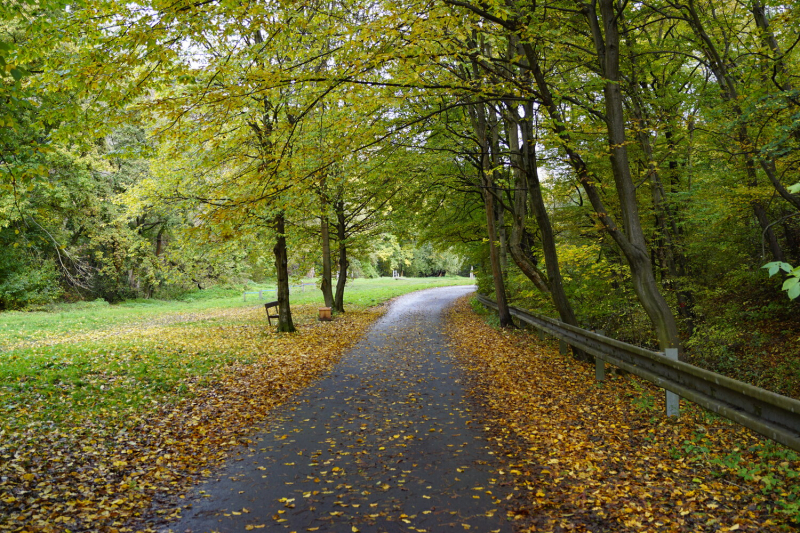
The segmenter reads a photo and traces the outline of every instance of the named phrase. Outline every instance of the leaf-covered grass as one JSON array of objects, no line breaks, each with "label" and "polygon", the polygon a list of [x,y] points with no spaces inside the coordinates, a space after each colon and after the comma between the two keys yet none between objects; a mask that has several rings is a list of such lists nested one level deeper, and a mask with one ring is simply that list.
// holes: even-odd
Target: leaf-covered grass
[{"label": "leaf-covered grass", "polygon": [[794,452],[767,442],[741,427],[706,412],[684,400],[679,421],[664,417],[664,391],[632,376],[611,374],[603,384],[594,380],[594,367],[559,354],[557,348],[528,330],[504,331],[491,327],[463,301],[451,315],[451,334],[471,381],[473,393],[487,411],[495,443],[509,463],[506,472],[518,491],[512,506],[521,531],[780,531],[790,529],[798,520],[800,458]]},{"label": "leaf-covered grass", "polygon": [[[252,307],[275,298],[274,285],[251,285],[238,289],[213,288],[194,291],[177,300],[134,300],[111,305],[102,300],[48,306],[44,309],[24,312],[14,311],[0,313],[0,349],[7,349],[27,343],[31,344],[55,337],[69,336],[85,332],[108,329],[112,326],[136,325],[140,322],[155,318],[166,321],[166,316],[173,316],[177,320],[184,320],[183,315],[214,309],[246,307]],[[427,278],[405,278],[399,279],[385,278],[348,280],[345,292],[346,311],[348,306],[365,307],[379,303],[387,299],[415,290],[431,287],[468,284],[471,280],[463,277],[450,276]],[[292,284],[291,301],[293,305],[314,304],[323,305],[321,291],[312,286],[298,287],[301,283],[319,283],[314,280],[303,279]],[[249,294],[243,299],[243,292],[255,292],[263,290],[261,301],[256,294]]]},{"label": "leaf-covered grass", "polygon": [[[328,369],[342,352],[356,340],[378,313],[352,303],[346,313],[328,324],[316,321],[318,303],[294,304],[297,334],[279,334],[267,326],[263,306],[237,296],[185,310],[175,303],[151,305],[161,312],[138,312],[143,306],[104,306],[106,319],[91,306],[84,308],[93,319],[81,320],[79,309],[66,312],[78,327],[66,332],[59,325],[60,313],[31,313],[44,331],[31,330],[38,342],[22,342],[5,351],[0,362],[0,530],[48,531],[131,531],[130,521],[143,512],[157,495],[175,497],[265,419],[270,409]],[[352,300],[367,304],[429,285],[423,281],[411,280],[396,282],[386,279],[364,283]],[[292,299],[314,302],[319,291]],[[0,315],[7,325],[17,319]],[[433,279],[434,284],[461,281]]]}]

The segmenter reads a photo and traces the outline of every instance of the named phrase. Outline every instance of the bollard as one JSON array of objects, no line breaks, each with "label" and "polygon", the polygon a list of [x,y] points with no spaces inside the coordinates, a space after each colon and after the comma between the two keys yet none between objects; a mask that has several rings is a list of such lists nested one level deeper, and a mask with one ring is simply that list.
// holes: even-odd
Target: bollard
[{"label": "bollard", "polygon": [[[666,391],[666,413],[668,417],[674,417],[677,419],[679,416],[679,402],[680,398],[677,394],[670,391]],[[678,348],[667,348],[665,351],[665,356],[669,359],[678,361]]]},{"label": "bollard", "polygon": [[262,295],[263,291],[261,290],[259,290],[258,295],[258,299],[261,300],[263,296]]},{"label": "bollard", "polygon": [[248,293],[244,292],[243,295],[243,302],[246,302],[246,294]]}]

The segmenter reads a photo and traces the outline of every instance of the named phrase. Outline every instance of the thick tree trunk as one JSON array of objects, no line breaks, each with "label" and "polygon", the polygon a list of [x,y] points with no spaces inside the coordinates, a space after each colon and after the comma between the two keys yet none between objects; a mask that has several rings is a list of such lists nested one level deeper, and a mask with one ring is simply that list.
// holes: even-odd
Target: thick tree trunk
[{"label": "thick tree trunk", "polygon": [[601,8],[605,14],[611,13],[611,18],[604,17],[607,29],[611,27],[610,36],[611,44],[606,46],[595,13],[588,6],[585,12],[597,47],[598,59],[606,80],[605,99],[612,167],[615,179],[618,183],[618,195],[623,212],[624,233],[609,214],[602,197],[595,184],[597,180],[591,173],[581,155],[575,150],[564,119],[547,82],[536,51],[530,43],[522,43],[523,49],[536,83],[540,98],[551,119],[551,124],[561,143],[562,147],[601,223],[619,247],[628,261],[636,294],[656,330],[660,347],[679,347],[679,341],[676,322],[666,301],[658,290],[651,263],[639,220],[634,188],[632,182],[627,155],[618,68],[619,38],[615,25],[612,0],[601,0]]},{"label": "thick tree trunk", "polygon": [[512,205],[512,223],[511,236],[509,242],[509,250],[514,261],[526,277],[545,295],[552,297],[551,289],[547,278],[541,271],[529,252],[523,248],[523,240],[528,211],[529,171],[519,150],[520,143],[518,130],[520,121],[515,109],[518,103],[514,101],[509,103],[509,116],[506,122],[507,135],[510,146],[510,156],[514,178],[514,201]]},{"label": "thick tree trunk", "polygon": [[277,233],[276,241],[273,250],[277,275],[277,297],[279,304],[278,308],[279,314],[277,329],[280,332],[296,332],[291,315],[289,292],[288,257],[285,234],[285,218],[283,212],[275,217],[275,229]]},{"label": "thick tree trunk", "polygon": [[482,180],[484,189],[483,192],[487,222],[487,232],[489,237],[490,255],[490,260],[500,323],[500,327],[514,327],[513,320],[508,309],[507,298],[504,285],[503,275],[500,263],[499,250],[495,221],[494,206],[495,200],[493,194],[487,189],[493,185],[487,178]]},{"label": "thick tree trunk", "polygon": [[327,203],[323,195],[322,200],[321,229],[322,253],[322,273],[321,290],[323,294],[324,302],[325,307],[334,307],[334,300],[332,288],[332,279],[331,256],[330,245],[329,222],[327,216]]},{"label": "thick tree trunk", "polygon": [[552,297],[552,292],[548,281],[537,265],[523,246],[523,239],[527,214],[527,198],[526,189],[528,185],[524,171],[520,169],[514,169],[515,181],[515,192],[512,216],[512,222],[511,235],[509,241],[509,251],[514,262],[522,272],[534,285],[538,290],[549,297]]},{"label": "thick tree trunk", "polygon": [[[553,230],[545,204],[538,175],[538,164],[535,147],[536,139],[533,129],[533,106],[529,103],[526,110],[529,119],[522,122],[523,146],[523,166],[527,178],[526,183],[529,202],[542,238],[542,246],[552,299],[562,322],[578,327],[579,324],[564,289]],[[595,361],[593,356],[572,346],[573,356],[578,359],[590,362]]]},{"label": "thick tree trunk", "polygon": [[336,205],[337,224],[336,224],[338,243],[339,260],[338,261],[339,273],[337,282],[333,308],[336,312],[341,313],[345,312],[343,303],[345,287],[347,279],[347,272],[349,265],[347,258],[346,236],[346,223],[344,211],[344,201],[339,201]]}]

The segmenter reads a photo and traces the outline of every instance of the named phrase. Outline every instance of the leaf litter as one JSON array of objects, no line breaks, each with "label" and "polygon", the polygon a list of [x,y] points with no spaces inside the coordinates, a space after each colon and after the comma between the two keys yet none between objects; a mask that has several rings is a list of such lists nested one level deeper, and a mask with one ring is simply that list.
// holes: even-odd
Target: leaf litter
[{"label": "leaf litter", "polygon": [[[224,459],[230,449],[245,442],[272,409],[327,370],[382,311],[352,311],[328,324],[314,321],[315,307],[296,308],[298,332],[292,335],[278,334],[266,327],[262,308],[237,308],[200,313],[187,320],[154,322],[137,327],[82,334],[77,348],[71,344],[75,339],[50,339],[39,346],[12,351],[6,357],[36,362],[24,368],[41,368],[48,380],[20,373],[4,375],[0,390],[0,527],[0,531],[55,532],[101,531],[116,532],[134,531],[130,523],[154,504],[181,500],[187,488]],[[51,375],[54,368],[81,367],[80,384],[70,383],[63,374]],[[160,513],[179,513],[179,507]]]},{"label": "leaf litter", "polygon": [[[469,298],[462,298],[449,314],[449,331],[461,362],[469,375],[471,392],[487,413],[486,426],[499,453],[508,463],[503,474],[511,476],[518,496],[512,503],[518,531],[709,531],[784,531],[793,526],[791,511],[773,501],[798,489],[794,478],[800,465],[795,454],[782,449],[766,460],[754,452],[771,447],[750,432],[682,400],[680,420],[668,419],[664,414],[663,391],[631,375],[612,375],[601,385],[594,380],[594,367],[560,354],[557,348],[540,340],[529,330],[503,331],[492,328],[470,308]],[[740,467],[761,462],[760,475],[744,475]]]},{"label": "leaf litter", "polygon": [[[331,367],[339,355],[358,338],[377,312],[351,313],[336,320],[337,329],[315,322],[310,308],[300,313],[298,336],[279,335],[265,330],[258,308],[204,313],[203,322],[154,324],[110,337],[101,333],[103,348],[93,352],[94,371],[85,374],[94,394],[77,401],[71,394],[42,394],[36,390],[0,389],[0,407],[15,402],[14,417],[4,410],[0,432],[0,531],[141,531],[131,524],[155,504],[162,517],[179,516],[187,489],[225,459],[234,447],[252,446],[253,431],[277,405]],[[685,404],[678,423],[663,418],[662,392],[629,376],[611,378],[602,386],[595,383],[591,369],[534,340],[527,332],[497,332],[473,314],[465,299],[450,315],[450,330],[475,398],[488,415],[484,427],[505,464],[497,473],[499,483],[512,485],[511,497],[504,498],[505,513],[519,531],[780,531],[793,524],[772,500],[776,486],[786,488],[773,474],[792,475],[799,466],[778,450],[773,461],[748,479],[722,466],[755,462],[752,451],[764,444],[751,433]],[[169,361],[183,360],[186,364],[180,384],[167,389],[148,389],[134,408],[100,401],[110,385],[131,394],[140,392],[143,384],[126,378],[125,365],[154,351]],[[72,419],[55,419],[51,410],[55,402],[75,415]],[[216,360],[200,378],[193,369],[192,362]],[[406,442],[393,434],[381,443]],[[405,484],[408,473],[386,483]],[[247,525],[246,531],[266,527],[260,523]],[[732,454],[740,456],[740,462],[729,462]],[[418,402],[418,394],[403,401]]]}]

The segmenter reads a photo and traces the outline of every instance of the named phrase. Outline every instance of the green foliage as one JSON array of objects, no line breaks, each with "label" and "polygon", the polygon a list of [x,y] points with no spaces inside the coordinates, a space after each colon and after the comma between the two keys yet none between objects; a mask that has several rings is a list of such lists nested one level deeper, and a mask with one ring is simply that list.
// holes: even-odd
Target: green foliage
[{"label": "green foliage", "polygon": [[697,431],[692,438],[684,441],[683,450],[690,460],[707,462],[718,469],[717,475],[727,475],[737,477],[748,482],[754,482],[760,485],[761,491],[773,512],[784,515],[792,522],[796,523],[800,520],[800,471],[796,470],[800,457],[793,451],[771,441],[766,441],[747,447],[737,447],[728,454],[721,456],[710,455],[709,448],[714,444],[705,431]]},{"label": "green foliage", "polygon": [[431,243],[426,243],[413,249],[411,261],[406,270],[406,275],[416,277],[438,276],[445,275],[455,275],[461,272],[464,261],[462,257],[450,250],[441,251],[436,251]]},{"label": "green foliage", "polygon": [[768,269],[770,277],[781,271],[785,272],[787,277],[782,286],[782,290],[786,291],[787,295],[791,301],[800,296],[800,267],[793,267],[787,263],[783,262],[772,262],[763,266],[762,268]]},{"label": "green foliage", "polygon": [[36,251],[29,248],[14,247],[11,229],[0,230],[0,245],[5,251],[0,257],[0,310],[15,309],[51,302],[60,297],[62,293],[58,273],[51,262],[41,260]]},{"label": "green foliage", "polygon": [[631,399],[631,403],[637,411],[644,413],[652,413],[656,410],[655,399],[651,392],[646,388],[642,387],[635,379],[631,381],[632,386],[635,391],[635,395]]}]

